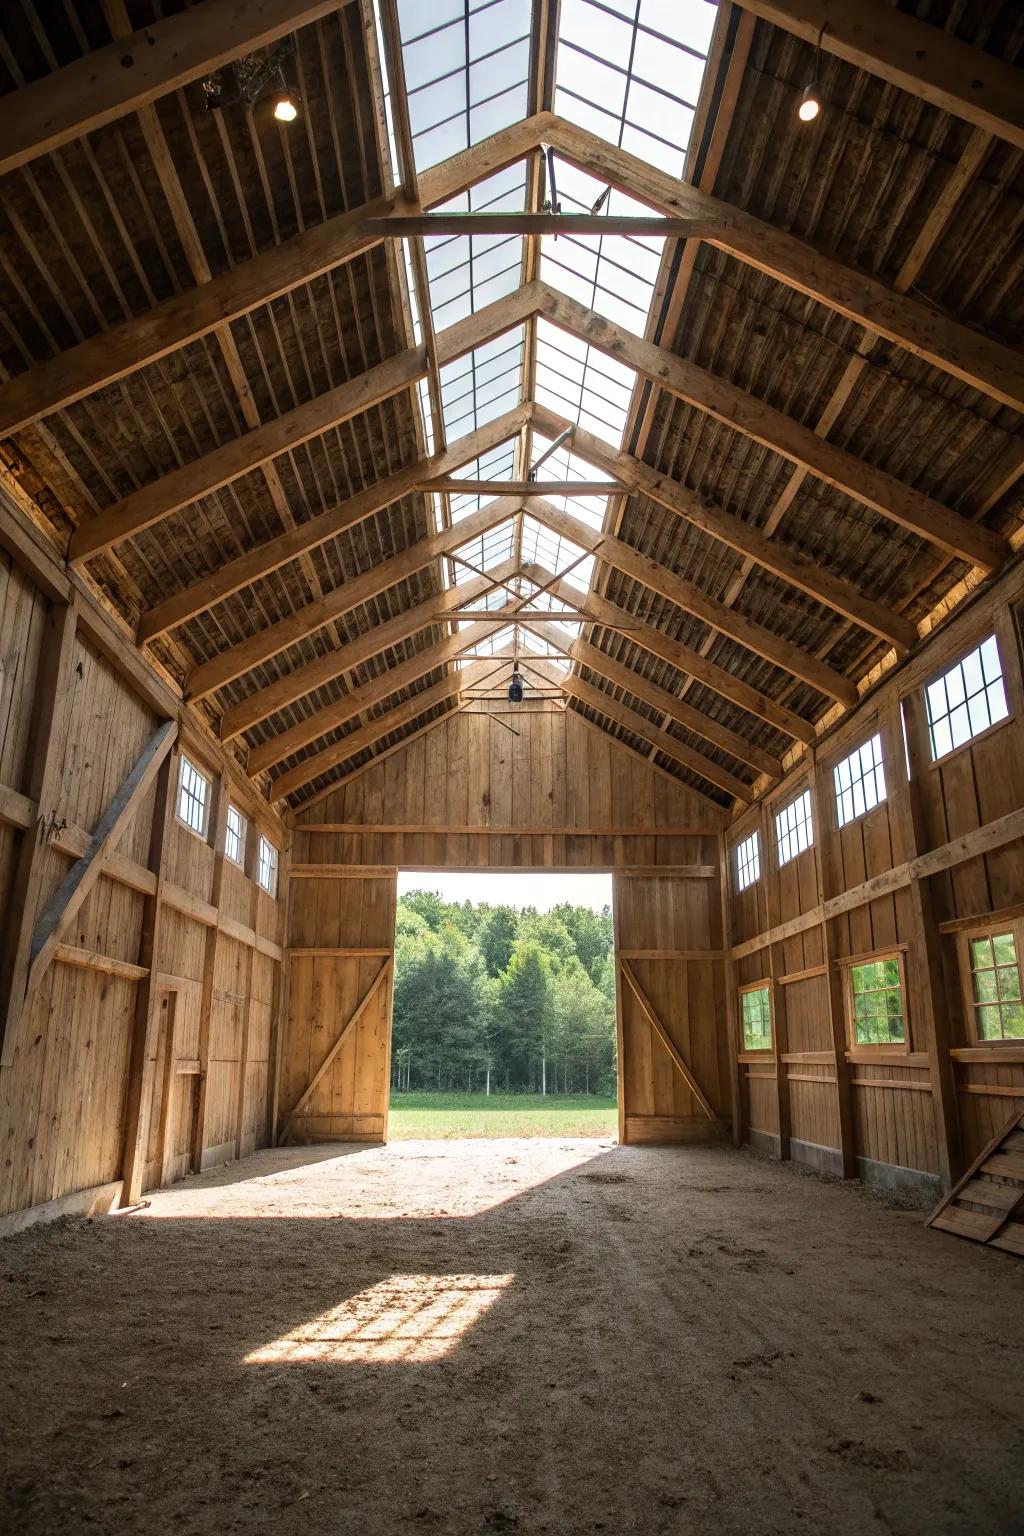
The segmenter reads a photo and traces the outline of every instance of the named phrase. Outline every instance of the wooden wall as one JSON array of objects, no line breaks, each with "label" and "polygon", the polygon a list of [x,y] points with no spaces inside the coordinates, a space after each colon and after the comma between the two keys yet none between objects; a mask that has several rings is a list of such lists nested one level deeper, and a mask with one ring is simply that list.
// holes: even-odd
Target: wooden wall
[{"label": "wooden wall", "polygon": [[[619,975],[620,1133],[625,1140],[679,1140],[718,1135],[730,1109],[719,869],[721,815],[717,808],[571,712],[517,713],[514,729],[476,709],[453,715],[297,814],[293,830],[292,901],[289,931],[289,997],[282,1066],[286,1134],[299,1139],[382,1139],[386,1134],[391,977],[385,976],[358,1019],[350,1022],[393,949],[396,868],[587,869],[614,870],[617,948],[632,970],[637,992]],[[674,1057],[680,1057],[701,1089],[698,1098]]]},{"label": "wooden wall", "polygon": [[[727,838],[730,851],[757,826],[761,835],[762,878],[742,893],[736,890],[735,861],[730,857],[731,986],[769,980],[778,1024],[773,1052],[738,1053],[744,1135],[756,1143],[835,1168],[897,1183],[900,1169],[925,1178],[906,1180],[926,1194],[971,1160],[1024,1100],[1024,1043],[979,1044],[971,1037],[962,998],[958,936],[991,914],[1018,915],[1024,901],[1024,696],[1017,608],[1024,596],[1024,578],[1019,567],[975,599],[841,722],[763,803],[736,820]],[[995,631],[998,638],[1010,717],[934,764],[930,757],[923,692],[924,684]],[[910,1049],[851,1048],[846,1026],[844,960],[886,950],[901,953],[906,972]],[[833,765],[878,731],[882,738],[887,794],[882,804],[840,829],[834,813]],[[809,786],[814,814],[815,844],[779,869],[776,856],[775,814]]]},{"label": "wooden wall", "polygon": [[[145,1100],[154,1110],[141,1147],[141,1184],[177,1178],[190,1167],[230,1159],[266,1141],[273,1096],[273,1019],[283,952],[285,903],[259,890],[253,878],[168,814],[160,866],[151,863],[159,802],[177,783],[177,748],[126,818],[113,850],[22,1008],[17,997],[0,999],[9,1034],[0,1079],[0,1216],[62,1199],[70,1209],[106,1185],[113,1200],[131,1154],[133,1055],[141,1037],[140,999],[153,995],[155,1023],[146,1040]],[[75,607],[53,601],[7,554],[0,551],[0,928],[8,961],[20,929],[31,935],[71,868],[81,868],[93,832],[164,722],[96,648]],[[283,847],[284,827],[229,771],[222,754],[187,723],[186,751],[214,778],[214,801],[230,793]],[[152,965],[145,950],[155,930],[158,945]],[[19,900],[31,865],[30,902]],[[47,699],[60,696],[48,729]]]}]

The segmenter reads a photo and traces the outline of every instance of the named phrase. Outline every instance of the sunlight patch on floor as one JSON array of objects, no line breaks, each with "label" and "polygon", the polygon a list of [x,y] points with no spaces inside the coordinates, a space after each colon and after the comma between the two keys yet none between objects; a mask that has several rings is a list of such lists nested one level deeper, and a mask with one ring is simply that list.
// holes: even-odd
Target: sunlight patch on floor
[{"label": "sunlight patch on floor", "polygon": [[513,1274],[483,1275],[445,1275],[395,1274],[244,1358],[246,1364],[291,1363],[372,1364],[399,1362],[417,1364],[434,1362],[448,1355],[515,1278]]}]

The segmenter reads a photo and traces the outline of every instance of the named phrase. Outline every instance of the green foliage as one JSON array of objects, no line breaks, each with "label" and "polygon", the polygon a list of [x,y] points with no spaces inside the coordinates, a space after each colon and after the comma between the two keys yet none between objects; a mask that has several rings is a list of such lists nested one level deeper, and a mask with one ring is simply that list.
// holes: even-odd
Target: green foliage
[{"label": "green foliage", "polygon": [[615,998],[611,914],[563,905],[548,914],[468,903],[446,904],[437,893],[420,891],[399,899],[396,927],[396,969],[394,1003],[394,1080],[396,1089],[495,1091],[615,1093]]}]

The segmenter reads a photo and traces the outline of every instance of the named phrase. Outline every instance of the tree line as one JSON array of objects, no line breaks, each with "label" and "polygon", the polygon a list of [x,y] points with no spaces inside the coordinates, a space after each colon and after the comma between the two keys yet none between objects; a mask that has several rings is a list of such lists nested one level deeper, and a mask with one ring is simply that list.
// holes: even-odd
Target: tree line
[{"label": "tree line", "polygon": [[394,1088],[451,1091],[615,1094],[615,978],[611,911],[562,904],[545,913],[483,903],[446,903],[436,892],[418,891],[399,897],[396,924],[392,1073]]}]

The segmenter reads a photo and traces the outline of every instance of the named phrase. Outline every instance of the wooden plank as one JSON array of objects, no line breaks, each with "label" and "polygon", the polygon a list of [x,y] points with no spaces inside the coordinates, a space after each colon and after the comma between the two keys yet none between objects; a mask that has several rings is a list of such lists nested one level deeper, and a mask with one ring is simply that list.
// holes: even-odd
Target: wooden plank
[{"label": "wooden plank", "polygon": [[[192,1129],[190,1162],[193,1173],[202,1172],[209,1098],[210,1045],[215,984],[222,916],[220,912],[226,863],[226,828],[229,797],[224,775],[219,773],[213,781],[209,821],[208,841],[214,852],[209,904],[216,915],[216,922],[208,927],[204,939],[203,964],[199,1016],[198,1055],[200,1066],[198,1099]],[[254,853],[258,840],[250,833],[246,841],[246,872],[252,878]]]},{"label": "wooden plank", "polygon": [[34,992],[61,938],[98,879],[107,858],[123,835],[133,814],[153,783],[172,750],[178,731],[177,721],[167,721],[159,727],[117,792],[91,836],[89,849],[73,866],[37,922],[33,931],[27,989],[29,996]]},{"label": "wooden plank", "polygon": [[21,841],[9,895],[9,916],[0,935],[0,1015],[3,1027],[0,1064],[8,1066],[12,1061],[27,1001],[36,913],[43,887],[47,833],[55,818],[61,789],[60,768],[72,701],[72,665],[78,612],[75,603],[52,603],[46,616],[35,688],[35,704],[28,753],[27,798],[37,806],[36,818],[27,826]]},{"label": "wooden plank", "polygon": [[714,1122],[718,1118],[672,1038],[648,1000],[628,960],[622,960],[620,964],[621,971],[649,1022],[668,1053],[674,1065],[706,1116]]},{"label": "wooden plank", "polygon": [[744,9],[903,90],[1024,149],[1024,102],[1019,69],[988,52],[961,41],[940,26],[896,10],[881,0],[850,0],[838,5],[827,0],[743,0]]},{"label": "wooden plank", "polygon": [[814,862],[823,949],[827,974],[828,1012],[835,1071],[836,1105],[840,1136],[840,1152],[843,1178],[857,1178],[856,1124],[854,1120],[850,1064],[847,1053],[846,1002],[835,931],[825,914],[829,899],[841,886],[835,804],[829,773],[817,753],[811,749],[811,782],[812,818],[815,831]]},{"label": "wooden plank", "polygon": [[343,1025],[337,1037],[317,1071],[296,1102],[288,1117],[292,1118],[302,1115],[316,1088],[330,1068],[345,1042],[374,999],[381,986],[387,983],[393,960],[388,956],[382,963],[355,1009]]},{"label": "wooden plank", "polygon": [[37,806],[35,801],[6,785],[0,783],[0,821],[20,829],[29,828],[36,821]]},{"label": "wooden plank", "polygon": [[477,235],[555,236],[572,234],[605,237],[611,236],[703,239],[718,231],[718,226],[708,221],[668,218],[664,216],[636,215],[622,216],[568,212],[561,213],[511,212],[494,213],[402,214],[368,218],[363,226],[367,233],[383,238],[471,237]]},{"label": "wooden plank", "polygon": [[128,980],[140,980],[149,974],[144,966],[138,965],[77,946],[62,943],[57,945],[53,955],[54,960],[66,964],[100,972]]},{"label": "wooden plank", "polygon": [[0,134],[0,175],[20,166],[217,70],[235,58],[270,46],[288,34],[339,9],[348,0],[206,0],[202,10],[189,10],[162,20],[90,53],[50,75],[17,91],[5,113]]},{"label": "wooden plank", "polygon": [[0,1239],[12,1236],[33,1226],[43,1224],[69,1216],[81,1216],[90,1217],[116,1210],[121,1199],[123,1181],[116,1180],[107,1183],[72,1192],[47,1202],[12,1212],[0,1218]]}]

